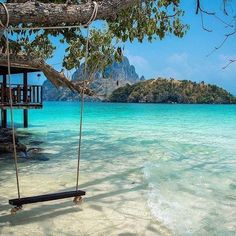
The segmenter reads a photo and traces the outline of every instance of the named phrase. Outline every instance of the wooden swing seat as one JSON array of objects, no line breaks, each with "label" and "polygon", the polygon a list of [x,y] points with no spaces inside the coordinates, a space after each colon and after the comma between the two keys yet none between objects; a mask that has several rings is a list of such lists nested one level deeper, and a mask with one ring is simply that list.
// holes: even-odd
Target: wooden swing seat
[{"label": "wooden swing seat", "polygon": [[15,206],[20,207],[26,204],[29,204],[41,202],[50,201],[74,197],[84,196],[86,193],[85,191],[79,190],[77,191],[71,191],[55,193],[51,194],[41,195],[36,196],[28,197],[18,199],[13,199],[9,200],[9,204]]}]

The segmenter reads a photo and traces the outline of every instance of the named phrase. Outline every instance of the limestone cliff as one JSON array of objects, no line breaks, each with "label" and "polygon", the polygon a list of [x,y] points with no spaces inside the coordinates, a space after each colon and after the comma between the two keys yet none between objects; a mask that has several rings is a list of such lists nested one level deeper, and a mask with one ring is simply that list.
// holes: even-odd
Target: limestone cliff
[{"label": "limestone cliff", "polygon": [[[95,78],[91,85],[91,89],[96,92],[96,96],[92,98],[85,98],[88,100],[103,100],[107,98],[114,90],[127,84],[131,85],[135,83],[139,82],[145,79],[142,75],[141,79],[135,71],[135,67],[132,65],[130,65],[128,58],[124,57],[123,61],[119,63],[115,62],[110,66],[105,69],[103,73],[96,72]],[[43,94],[44,100],[49,101],[55,100],[56,101],[75,101],[80,100],[79,94],[73,93],[66,89],[62,88],[58,90],[48,81],[45,81],[43,85]],[[80,68],[74,73],[72,77],[72,81],[82,80],[83,76],[83,71],[84,65],[82,64]]]}]

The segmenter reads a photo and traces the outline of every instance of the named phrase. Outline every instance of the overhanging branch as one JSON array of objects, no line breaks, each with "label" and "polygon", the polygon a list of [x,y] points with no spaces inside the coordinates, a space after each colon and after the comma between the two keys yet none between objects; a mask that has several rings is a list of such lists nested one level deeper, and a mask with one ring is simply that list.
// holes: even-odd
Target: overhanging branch
[{"label": "overhanging branch", "polygon": [[[68,80],[64,74],[57,71],[41,59],[37,59],[23,54],[21,55],[10,55],[10,63],[15,64],[22,66],[26,66],[25,65],[38,69],[43,72],[46,77],[58,88],[59,87],[66,87],[70,89],[71,91],[76,92],[81,92],[83,88],[79,83],[75,84]],[[0,53],[0,64],[3,65],[7,65],[7,55],[2,53]],[[85,94],[90,96],[94,94],[93,93],[90,89],[86,88],[85,89]]]},{"label": "overhanging branch", "polygon": [[[17,26],[22,23],[27,24],[34,24],[47,26],[64,25],[70,25],[83,24],[87,22],[90,18],[93,11],[93,4],[89,3],[74,5],[76,4],[66,6],[65,4],[44,3],[29,1],[23,3],[7,3],[5,4],[8,10],[10,17],[9,25]],[[136,4],[138,0],[105,0],[98,3],[98,11],[96,19],[103,20],[114,20],[117,14],[122,10],[132,6]],[[0,19],[3,23],[6,22],[6,15],[3,7],[0,7]]]}]

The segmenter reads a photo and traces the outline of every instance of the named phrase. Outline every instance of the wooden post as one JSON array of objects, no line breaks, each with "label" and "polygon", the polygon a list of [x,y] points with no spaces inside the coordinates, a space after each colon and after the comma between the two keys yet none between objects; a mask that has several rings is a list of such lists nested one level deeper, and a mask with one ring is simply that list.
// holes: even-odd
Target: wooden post
[{"label": "wooden post", "polygon": [[[23,102],[25,103],[29,102],[27,101],[28,93],[28,81],[27,74],[28,73],[24,72],[23,77]],[[28,126],[28,110],[26,109],[23,110],[24,127],[25,128],[29,127]]]},{"label": "wooden post", "polygon": [[23,77],[23,102],[26,103],[27,103],[27,102],[28,90],[27,92],[28,88],[28,83],[27,74],[28,73],[24,72]]},{"label": "wooden post", "polygon": [[37,93],[36,91],[37,96],[37,100],[36,98],[38,104],[39,102],[39,86],[36,87]]},{"label": "wooden post", "polygon": [[3,109],[1,109],[1,119],[2,123],[1,121],[2,125],[1,123],[2,128],[7,128],[7,110]]},{"label": "wooden post", "polygon": [[28,128],[28,110],[26,109],[23,110],[24,122],[24,128]]},{"label": "wooden post", "polygon": [[41,86],[40,102],[42,106],[43,98],[43,86]]},{"label": "wooden post", "polygon": [[7,86],[7,82],[6,75],[3,75],[3,81],[2,86],[3,92],[2,90],[3,96],[3,102],[4,104],[7,100],[7,96],[6,98],[7,94],[6,88]]},{"label": "wooden post", "polygon": [[[7,91],[6,93],[7,82],[6,75],[3,75],[2,91],[2,96],[3,100],[2,101],[3,103],[7,102]],[[1,109],[1,122],[2,120],[1,124],[2,128],[7,128],[7,110],[5,109]]]}]

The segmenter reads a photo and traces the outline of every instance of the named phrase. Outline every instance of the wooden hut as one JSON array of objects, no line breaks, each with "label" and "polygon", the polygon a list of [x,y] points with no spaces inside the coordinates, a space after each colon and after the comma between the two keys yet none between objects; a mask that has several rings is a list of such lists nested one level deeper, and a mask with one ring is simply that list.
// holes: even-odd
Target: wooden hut
[{"label": "wooden hut", "polygon": [[[23,109],[23,125],[25,128],[28,127],[28,109],[42,109],[42,95],[43,89],[42,91],[42,86],[29,84],[28,81],[28,74],[34,72],[39,72],[39,69],[32,68],[26,65],[24,66],[12,63],[11,64],[11,74],[22,74],[22,83],[11,84],[12,93],[13,109]],[[7,80],[8,70],[7,65],[0,65],[0,98],[1,120],[1,126],[5,128],[7,127],[7,110],[10,109],[10,95],[9,84]]]}]

